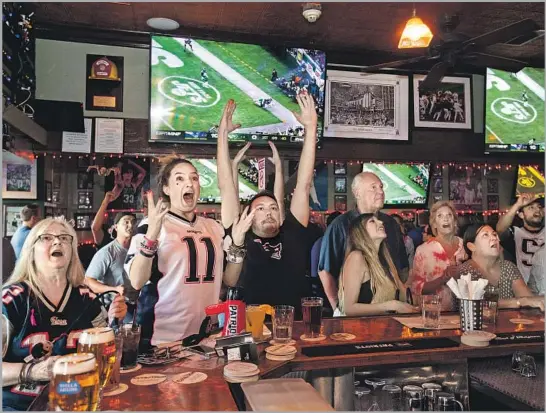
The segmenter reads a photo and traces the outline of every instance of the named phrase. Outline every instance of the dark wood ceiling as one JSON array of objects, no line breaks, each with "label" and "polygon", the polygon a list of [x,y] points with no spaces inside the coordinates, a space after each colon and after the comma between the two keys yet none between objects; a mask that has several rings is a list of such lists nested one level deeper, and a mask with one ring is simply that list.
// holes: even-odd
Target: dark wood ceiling
[{"label": "dark wood ceiling", "polygon": [[[216,37],[223,40],[247,40],[268,39],[268,43],[273,43],[309,45],[329,51],[359,54],[370,52],[382,53],[391,57],[404,57],[422,54],[422,49],[402,52],[397,49],[398,40],[405,23],[412,13],[412,3],[322,3],[322,16],[315,24],[309,24],[302,16],[302,3],[216,3],[204,2],[182,3],[45,3],[35,3],[37,28],[55,25],[77,26],[86,29],[104,29],[143,32],[151,32],[145,21],[151,17],[168,17],[180,22],[181,28],[171,34],[182,34],[197,37]],[[436,22],[443,13],[460,15],[460,23],[456,31],[473,37],[526,18],[532,19],[544,30],[544,3],[438,3],[416,3],[417,14],[436,31]],[[544,62],[544,36],[520,46],[502,44],[491,46],[488,52],[514,58],[537,62]]]}]

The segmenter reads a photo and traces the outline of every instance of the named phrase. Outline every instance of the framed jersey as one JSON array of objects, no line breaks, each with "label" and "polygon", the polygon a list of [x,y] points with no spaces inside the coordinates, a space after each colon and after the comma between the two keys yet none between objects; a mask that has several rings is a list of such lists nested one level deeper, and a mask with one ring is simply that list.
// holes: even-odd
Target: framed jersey
[{"label": "framed jersey", "polygon": [[108,206],[108,210],[125,211],[134,211],[142,208],[143,193],[150,189],[150,159],[132,158],[113,159],[105,158],[105,168],[114,168],[114,172],[105,177],[105,191],[113,191],[115,198]]}]

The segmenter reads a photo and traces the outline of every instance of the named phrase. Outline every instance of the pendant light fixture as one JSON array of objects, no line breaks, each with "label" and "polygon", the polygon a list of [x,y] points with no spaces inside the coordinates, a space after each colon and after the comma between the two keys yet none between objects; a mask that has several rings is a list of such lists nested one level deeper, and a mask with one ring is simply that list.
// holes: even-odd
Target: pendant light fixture
[{"label": "pendant light fixture", "polygon": [[433,37],[433,35],[429,28],[416,14],[416,10],[414,6],[413,11],[413,15],[407,22],[400,39],[398,46],[399,49],[416,48],[423,48],[428,47]]}]

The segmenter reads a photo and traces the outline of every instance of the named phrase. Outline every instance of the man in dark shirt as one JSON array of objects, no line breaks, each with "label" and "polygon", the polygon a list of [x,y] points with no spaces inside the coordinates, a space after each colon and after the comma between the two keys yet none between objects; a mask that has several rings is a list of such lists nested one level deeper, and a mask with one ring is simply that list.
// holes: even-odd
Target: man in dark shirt
[{"label": "man in dark shirt", "polygon": [[339,275],[345,258],[346,244],[350,222],[359,215],[365,213],[375,213],[384,224],[387,234],[387,244],[393,260],[401,279],[407,279],[407,273],[409,265],[402,234],[396,221],[388,215],[380,212],[384,205],[385,196],[382,182],[375,174],[368,172],[362,172],[354,177],[352,184],[352,191],[357,204],[356,208],[340,216],[333,221],[332,225],[327,228],[322,241],[319,262],[319,275],[332,308],[337,308],[338,284]]},{"label": "man in dark shirt", "polygon": [[[261,192],[250,200],[250,213],[253,214],[252,231],[247,232],[245,245],[236,248],[246,248],[246,255],[239,281],[244,288],[244,299],[247,304],[291,305],[295,307],[296,317],[301,317],[301,298],[308,294],[309,288],[305,277],[309,259],[309,249],[307,241],[307,228],[309,221],[309,196],[314,167],[317,129],[317,116],[313,98],[305,92],[296,97],[302,114],[295,114],[297,119],[305,128],[305,137],[298,170],[297,181],[289,211],[281,226],[279,207],[274,195],[268,192]],[[235,205],[225,214],[224,195],[229,195],[228,200],[235,197],[236,192],[233,183],[228,147],[227,134],[238,127],[232,124],[231,118],[235,108],[234,103],[230,101],[226,107],[222,121],[221,130],[228,131],[218,135],[218,181],[222,196],[222,220],[225,227],[230,227],[239,215],[239,205]],[[228,262],[231,256],[228,249]]]}]

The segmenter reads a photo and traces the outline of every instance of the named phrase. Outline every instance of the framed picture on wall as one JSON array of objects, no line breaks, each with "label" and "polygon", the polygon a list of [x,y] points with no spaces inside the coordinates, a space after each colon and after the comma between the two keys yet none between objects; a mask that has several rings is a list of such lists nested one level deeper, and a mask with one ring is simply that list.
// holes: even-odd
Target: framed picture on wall
[{"label": "framed picture on wall", "polygon": [[334,175],[346,175],[347,173],[347,163],[345,162],[335,162],[334,165]]},{"label": "framed picture on wall", "polygon": [[57,190],[53,190],[55,191],[52,191],[52,202],[55,203],[61,203],[61,191]]},{"label": "framed picture on wall", "polygon": [[423,75],[414,75],[413,80],[414,126],[420,128],[472,129],[472,121],[471,81],[469,77],[444,77],[438,87],[433,90],[420,90],[419,86],[426,76]]},{"label": "framed picture on wall", "polygon": [[487,198],[487,209],[490,210],[498,210],[499,208],[499,196],[497,195],[488,195]]},{"label": "framed picture on wall", "polygon": [[82,171],[78,171],[77,176],[78,185],[78,189],[93,189],[93,172]]},{"label": "framed picture on wall", "polygon": [[83,156],[78,156],[77,167],[81,169],[86,169],[91,165],[91,161],[89,157]]},{"label": "framed picture on wall", "polygon": [[91,230],[91,225],[95,215],[94,213],[74,213],[75,230]]},{"label": "framed picture on wall", "polygon": [[498,179],[487,179],[487,192],[490,193],[497,194],[498,192]]},{"label": "framed picture on wall", "polygon": [[46,202],[53,202],[53,197],[52,182],[50,181],[45,181],[45,198]]},{"label": "framed picture on wall", "polygon": [[37,174],[36,159],[32,158],[27,158],[19,156],[7,151],[3,151],[2,162],[2,199],[37,199]]},{"label": "framed picture on wall", "polygon": [[53,174],[53,189],[56,190],[60,190],[61,188],[62,180],[62,176],[61,172],[58,172],[54,171]]},{"label": "framed picture on wall", "polygon": [[44,216],[46,218],[50,217],[54,217],[54,211],[52,207],[45,207]]},{"label": "framed picture on wall", "polygon": [[454,203],[456,208],[461,209],[468,209],[481,210],[483,195],[482,191],[481,168],[462,168],[455,165],[449,167],[449,199]]},{"label": "framed picture on wall", "polygon": [[17,205],[4,205],[3,211],[4,213],[4,237],[12,237],[18,228],[18,227],[22,225],[21,211],[25,204],[19,204]]},{"label": "framed picture on wall", "polygon": [[347,191],[347,178],[345,177],[335,177],[335,182],[334,180],[335,186],[335,193],[346,193]]},{"label": "framed picture on wall", "polygon": [[78,200],[77,205],[78,209],[92,209],[93,207],[93,192],[91,191],[78,191]]},{"label": "framed picture on wall", "polygon": [[334,209],[337,211],[342,211],[342,212],[347,210],[347,196],[345,195],[335,195],[334,198]]},{"label": "framed picture on wall", "polygon": [[432,171],[431,173],[432,177],[442,177],[443,173],[443,166],[440,164],[433,164],[432,167]]},{"label": "framed picture on wall", "polygon": [[433,195],[433,203],[438,202],[443,200],[443,195]]},{"label": "framed picture on wall", "polygon": [[437,178],[433,178],[433,186],[432,188],[434,193],[442,193],[443,191],[443,178],[441,177],[435,177]]},{"label": "framed picture on wall", "polygon": [[325,137],[385,140],[408,141],[409,107],[409,76],[386,74],[374,74],[358,72],[327,70],[324,134]]}]

